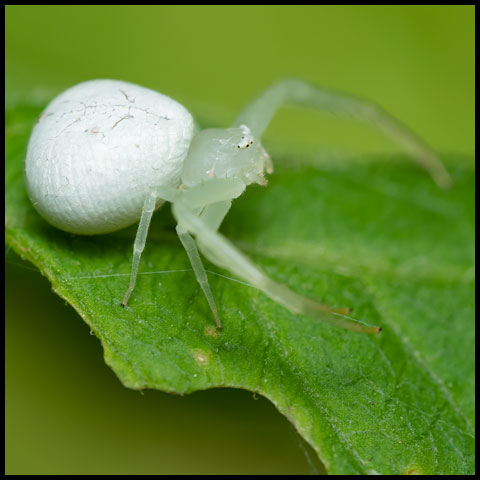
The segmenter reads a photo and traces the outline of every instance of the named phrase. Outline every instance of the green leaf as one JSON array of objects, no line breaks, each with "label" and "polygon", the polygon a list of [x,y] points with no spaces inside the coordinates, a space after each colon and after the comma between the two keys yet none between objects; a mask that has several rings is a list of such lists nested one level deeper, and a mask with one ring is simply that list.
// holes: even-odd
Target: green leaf
[{"label": "green leaf", "polygon": [[136,389],[152,388],[181,394],[224,385],[255,391],[270,399],[314,448],[330,474],[469,474],[474,470],[474,171],[468,163],[450,157],[449,166],[455,183],[450,191],[441,191],[407,159],[375,159],[320,161],[310,155],[299,162],[295,155],[272,155],[277,166],[268,188],[252,187],[235,203],[221,231],[266,270],[269,275],[295,291],[334,305],[354,307],[355,317],[383,327],[382,335],[368,336],[335,328],[306,317],[293,315],[254,288],[231,279],[229,273],[206,263],[224,328],[219,332],[174,230],[175,224],[167,206],[155,214],[137,283],[128,308],[122,310],[120,302],[127,286],[135,226],[112,235],[84,237],[64,233],[47,224],[34,210],[26,194],[23,176],[23,163],[30,130],[42,108],[23,104],[7,111],[6,146],[6,241],[50,279],[55,293],[70,302],[103,344],[105,360],[125,386]]}]

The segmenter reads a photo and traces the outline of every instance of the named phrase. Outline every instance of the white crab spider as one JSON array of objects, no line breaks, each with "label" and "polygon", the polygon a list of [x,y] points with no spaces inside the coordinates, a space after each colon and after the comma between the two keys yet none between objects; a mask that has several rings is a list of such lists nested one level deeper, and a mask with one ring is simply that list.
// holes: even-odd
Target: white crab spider
[{"label": "white crab spider", "polygon": [[51,224],[68,232],[87,235],[113,232],[140,220],[135,241],[129,286],[121,304],[125,307],[134,288],[140,260],[153,212],[166,201],[171,202],[173,213],[177,221],[177,233],[187,253],[198,281],[207,299],[219,329],[221,325],[216,305],[198,250],[214,264],[230,271],[256,287],[294,313],[312,315],[333,324],[359,332],[378,333],[381,328],[364,324],[348,317],[349,309],[335,309],[299,295],[272,280],[218,231],[233,199],[242,194],[247,185],[254,183],[267,184],[263,174],[273,172],[272,162],[259,141],[276,111],[283,103],[327,110],[369,122],[391,136],[427,170],[439,186],[446,187],[450,182],[449,175],[434,153],[405,126],[374,104],[312,86],[299,80],[287,79],[274,84],[244,109],[231,128],[202,130],[195,134],[193,118],[185,108],[167,96],[127,82],[112,80],[94,80],[78,84],[59,95],[47,106],[33,130],[28,147],[25,170],[29,196],[37,211]]}]

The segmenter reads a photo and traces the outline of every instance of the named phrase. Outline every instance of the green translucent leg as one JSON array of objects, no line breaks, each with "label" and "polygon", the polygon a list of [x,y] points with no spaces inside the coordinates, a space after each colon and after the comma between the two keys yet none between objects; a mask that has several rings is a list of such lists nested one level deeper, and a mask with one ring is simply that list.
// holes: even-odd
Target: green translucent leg
[{"label": "green translucent leg", "polygon": [[148,231],[151,219],[156,207],[156,202],[157,198],[156,194],[152,192],[146,197],[144,204],[134,244],[132,266],[129,285],[121,304],[124,308],[126,306],[130,296],[135,286],[140,259],[145,246]]},{"label": "green translucent leg", "polygon": [[336,309],[296,294],[286,287],[272,280],[224,237],[209,227],[186,206],[177,201],[172,208],[174,215],[183,227],[195,235],[199,247],[204,255],[212,262],[218,266],[226,269],[258,288],[271,298],[293,312],[313,316],[321,320],[340,327],[363,333],[377,333],[381,331],[380,327],[368,325],[348,317],[349,309]]},{"label": "green translucent leg", "polygon": [[371,124],[392,138],[401,147],[413,156],[422,167],[428,171],[439,187],[446,188],[451,185],[451,177],[433,150],[405,125],[374,103],[322,88],[318,88],[300,80],[292,79],[285,79],[271,86],[245,108],[236,119],[234,126],[247,125],[255,136],[261,137],[279,107],[286,105],[309,107],[354,118]]},{"label": "green translucent leg", "polygon": [[197,249],[195,241],[181,225],[177,225],[176,229],[181,242],[184,247],[189,258],[196,277],[206,297],[216,321],[217,327],[219,330],[221,327],[221,323],[218,314],[218,310],[209,285],[207,276]]},{"label": "green translucent leg", "polygon": [[[232,179],[213,179],[209,181],[182,192],[182,202],[188,206],[189,211],[202,208],[200,215],[205,223],[209,225],[213,230],[217,230],[231,206],[231,199],[239,196],[245,190],[245,184],[240,181]],[[216,321],[217,328],[221,328],[221,323],[218,314],[217,307],[210,288],[205,270],[198,252],[196,242],[189,234],[180,221],[177,227],[177,233],[186,251],[197,279],[206,297]]]},{"label": "green translucent leg", "polygon": [[135,286],[141,256],[144,249],[151,219],[153,214],[156,209],[161,207],[166,201],[173,202],[179,197],[180,193],[178,189],[162,186],[149,193],[145,200],[134,244],[132,266],[129,285],[121,304],[124,308],[126,306]]},{"label": "green translucent leg", "polygon": [[231,178],[229,179],[212,179],[191,188],[182,192],[182,201],[193,209],[198,208],[202,208],[211,204],[223,201],[229,201],[241,195],[245,189],[245,183],[239,180]]},{"label": "green translucent leg", "polygon": [[203,222],[213,231],[217,231],[223,221],[231,206],[231,201],[222,201],[211,204],[204,208],[200,216]]}]

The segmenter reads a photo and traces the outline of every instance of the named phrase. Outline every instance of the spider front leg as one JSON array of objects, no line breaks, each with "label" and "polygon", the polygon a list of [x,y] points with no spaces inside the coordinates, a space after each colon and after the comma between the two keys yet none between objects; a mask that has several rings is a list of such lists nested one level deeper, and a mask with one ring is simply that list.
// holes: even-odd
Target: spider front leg
[{"label": "spider front leg", "polygon": [[198,252],[196,244],[194,240],[182,226],[179,223],[176,228],[180,241],[185,249],[190,261],[196,277],[206,297],[213,314],[216,321],[217,327],[219,330],[221,327],[221,323],[219,318],[218,311],[214,298],[209,285],[207,275]]},{"label": "spider front leg", "polygon": [[203,222],[211,229],[217,231],[223,221],[231,206],[231,200],[225,200],[227,201],[222,201],[211,204],[205,207],[200,216]]},{"label": "spider front leg", "polygon": [[336,309],[299,295],[271,279],[246,256],[230,243],[227,239],[210,227],[183,202],[179,201],[173,204],[172,209],[174,215],[181,226],[196,236],[197,245],[205,256],[213,263],[232,272],[262,291],[274,300],[293,312],[313,316],[321,320],[340,327],[363,333],[380,333],[381,327],[368,325],[348,317],[349,309]]},{"label": "spider front leg", "polygon": [[371,124],[389,136],[405,150],[412,155],[423,168],[428,171],[439,187],[446,188],[451,185],[451,177],[433,150],[405,125],[376,104],[322,88],[318,88],[300,80],[292,79],[285,79],[271,86],[245,108],[236,119],[235,126],[246,125],[250,128],[254,136],[260,139],[276,112],[282,105],[288,105],[308,107],[329,111],[330,113],[348,116]]},{"label": "spider front leg", "polygon": [[[203,207],[200,216],[205,224],[214,230],[217,230],[231,206],[231,199],[240,195],[245,188],[243,182],[233,179],[215,179],[204,183],[200,184],[193,188],[182,193],[182,200],[188,209],[192,208],[197,210]],[[215,301],[209,285],[207,275],[200,257],[195,240],[189,235],[188,230],[177,217],[179,222],[176,229],[177,233],[190,261],[197,280],[205,295],[215,319],[218,329],[222,328]]]}]

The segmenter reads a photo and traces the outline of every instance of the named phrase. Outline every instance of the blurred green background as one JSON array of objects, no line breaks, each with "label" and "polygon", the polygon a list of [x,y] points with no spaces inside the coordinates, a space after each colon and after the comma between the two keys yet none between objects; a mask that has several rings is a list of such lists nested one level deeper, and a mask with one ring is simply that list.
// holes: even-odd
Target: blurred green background
[{"label": "blurred green background", "polygon": [[[244,103],[280,76],[292,76],[374,100],[409,125],[439,151],[472,155],[474,151],[474,6],[46,6],[6,6],[6,103],[41,101],[78,82],[94,78],[113,78],[131,81],[163,92],[182,102],[203,124],[228,125]],[[304,444],[287,421],[264,398],[254,399],[250,393],[232,390],[214,390],[181,397],[150,391],[142,394],[124,389],[103,362],[100,344],[77,315],[49,290],[49,283],[7,249],[6,363],[6,472],[10,474],[74,474],[261,473],[308,474],[322,471],[310,448]],[[264,139],[266,147],[347,154],[395,151],[394,145],[366,126],[305,111],[285,109],[274,120]]]}]

